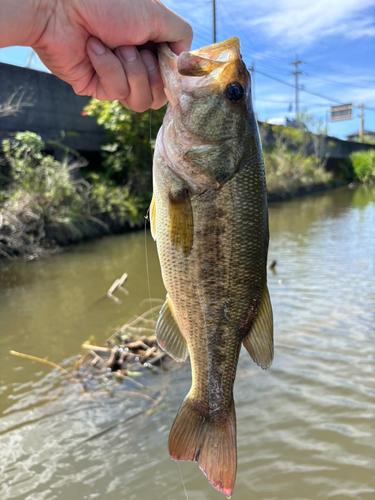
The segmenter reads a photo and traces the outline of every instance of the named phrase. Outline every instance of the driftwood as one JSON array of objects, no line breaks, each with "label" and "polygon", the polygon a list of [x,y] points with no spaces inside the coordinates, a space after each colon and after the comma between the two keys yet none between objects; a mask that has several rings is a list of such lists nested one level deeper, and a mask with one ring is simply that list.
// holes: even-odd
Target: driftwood
[{"label": "driftwood", "polygon": [[57,369],[66,375],[69,379],[73,381],[80,386],[83,391],[84,391],[84,389],[82,385],[74,378],[72,374],[59,365],[46,359],[44,359],[34,356],[22,353],[12,350],[8,351],[11,355],[37,362],[44,364]]},{"label": "driftwood", "polygon": [[[145,375],[148,370],[155,373],[172,367],[171,359],[157,344],[155,333],[156,319],[163,303],[161,299],[146,299],[140,304],[144,309],[145,304],[150,304],[150,309],[140,314],[136,314],[124,325],[112,334],[103,345],[83,344],[82,348],[86,352],[76,358],[74,369],[74,375],[91,393],[104,390],[112,394],[119,391],[123,392],[123,388],[130,384],[134,387],[146,389],[143,385],[138,383],[135,378]],[[109,290],[110,294],[123,284],[127,276],[126,272],[120,279],[115,281]]]},{"label": "driftwood", "polygon": [[[134,315],[129,321],[110,336],[108,340],[101,345],[94,345],[87,343],[82,345],[84,352],[76,357],[72,371],[67,370],[54,362],[31,355],[10,351],[12,355],[41,363],[57,369],[81,388],[84,393],[88,393],[91,397],[106,394],[112,397],[136,397],[144,400],[149,403],[144,410],[146,416],[159,405],[164,396],[154,398],[147,386],[149,374],[156,373],[181,365],[172,363],[170,357],[159,348],[154,334],[157,317],[163,302],[158,299],[147,299],[141,303],[140,307],[150,304],[150,309],[140,314]],[[126,273],[111,286],[109,292],[119,289],[128,277]],[[145,335],[139,336],[143,333],[152,333],[152,335]]]},{"label": "driftwood", "polygon": [[89,344],[83,344],[82,348],[86,350],[85,355],[81,356],[76,360],[75,367],[75,372],[79,377],[81,373],[84,378],[89,366],[96,368],[97,372],[93,375],[96,377],[105,375],[106,377],[116,375],[123,380],[131,378],[134,371],[152,367],[161,367],[161,361],[167,356],[165,352],[160,349],[157,343],[155,335],[142,337],[137,339],[128,334],[124,336],[114,335],[110,337],[103,347]]}]

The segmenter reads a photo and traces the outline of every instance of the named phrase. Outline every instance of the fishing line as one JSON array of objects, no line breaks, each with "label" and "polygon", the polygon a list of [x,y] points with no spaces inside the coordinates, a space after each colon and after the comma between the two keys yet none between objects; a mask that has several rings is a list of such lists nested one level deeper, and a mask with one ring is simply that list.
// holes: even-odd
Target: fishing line
[{"label": "fishing line", "polygon": [[[186,499],[187,500],[189,500],[185,484],[183,477],[181,468],[180,463],[180,461],[176,460],[179,471],[180,476],[184,491]],[[164,380],[164,369],[162,359],[160,361],[161,365],[162,377],[162,383],[165,393],[167,393],[167,389]],[[170,413],[170,409],[166,396],[166,403],[169,425],[170,429],[172,426],[172,422]]]},{"label": "fishing line", "polygon": [[149,220],[149,208],[145,217],[144,233],[145,235],[145,250],[146,268],[146,272],[148,287],[149,299],[150,305],[150,309],[152,309],[152,304],[151,291],[150,284],[149,271],[148,258],[147,239],[147,220]]},{"label": "fishing line", "polygon": [[[145,249],[146,269],[147,281],[148,285],[148,289],[150,305],[150,309],[152,309],[151,289],[150,284],[149,269],[148,260],[147,237],[147,220],[150,221],[150,211],[148,208],[145,218],[144,232],[145,236]],[[151,153],[151,162],[152,164],[153,156],[152,140],[152,136],[151,119],[152,121],[151,109],[149,109],[149,141]]]},{"label": "fishing line", "polygon": [[[147,239],[147,220],[151,221],[150,220],[149,215],[149,208],[145,217],[145,227],[144,225],[145,233],[145,247],[146,269],[150,306],[150,310],[152,307],[151,288],[150,284],[149,267],[148,262]],[[166,396],[166,402],[167,412],[169,423],[170,429],[172,425],[172,421],[170,413],[170,408],[168,403],[167,392],[168,392],[165,381],[164,374],[164,369],[162,359],[160,361],[162,377],[162,382],[163,390]],[[154,154],[154,150],[152,146],[152,138],[151,115],[151,108],[149,111],[149,141],[151,152],[151,158],[153,159]],[[177,464],[186,499],[189,500],[184,480],[182,474],[181,466],[179,461],[177,461]]]}]

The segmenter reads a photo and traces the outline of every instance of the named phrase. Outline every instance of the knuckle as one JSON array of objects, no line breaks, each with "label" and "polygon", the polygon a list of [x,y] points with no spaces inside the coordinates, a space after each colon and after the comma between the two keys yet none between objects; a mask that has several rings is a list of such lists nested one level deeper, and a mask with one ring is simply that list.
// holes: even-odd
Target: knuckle
[{"label": "knuckle", "polygon": [[139,113],[142,113],[148,110],[150,107],[152,103],[150,102],[144,103],[146,102],[142,102],[132,107],[133,110]]},{"label": "knuckle", "polygon": [[160,100],[160,99],[156,101],[155,101],[151,107],[151,109],[156,110],[160,109],[161,108],[165,105],[167,101],[166,99]]},{"label": "knuckle", "polygon": [[122,88],[118,93],[116,99],[120,101],[120,102],[125,101],[127,100],[130,94],[130,92],[129,88],[125,89],[126,88]]},{"label": "knuckle", "polygon": [[149,108],[149,106],[138,106],[137,109],[133,110],[136,111],[138,113],[142,113],[146,112]]},{"label": "knuckle", "polygon": [[76,87],[73,87],[73,89],[76,95],[81,96],[91,96],[87,89],[80,89]]}]

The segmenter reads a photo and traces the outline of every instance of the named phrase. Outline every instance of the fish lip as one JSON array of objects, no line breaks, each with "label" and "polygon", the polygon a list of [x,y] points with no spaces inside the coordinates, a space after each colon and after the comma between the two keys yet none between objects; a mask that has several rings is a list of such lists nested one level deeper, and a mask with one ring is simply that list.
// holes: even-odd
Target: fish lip
[{"label": "fish lip", "polygon": [[158,52],[159,56],[162,55],[163,55],[171,59],[178,59],[178,58],[177,54],[174,53],[166,42],[165,42],[158,44]]},{"label": "fish lip", "polygon": [[233,37],[218,43],[211,44],[201,48],[189,51],[185,51],[178,55],[174,53],[166,42],[160,43],[158,46],[158,55],[161,59],[166,58],[175,64],[180,78],[183,76],[180,72],[180,64],[186,57],[195,56],[214,62],[223,63],[227,63],[240,57],[240,42],[238,37]]},{"label": "fish lip", "polygon": [[[198,56],[209,59],[213,61],[225,62],[229,62],[230,60],[238,58],[240,54],[240,41],[238,37],[235,36],[220,42],[208,45],[204,47],[193,50],[189,52],[192,55]],[[224,60],[223,55],[227,51],[232,52],[232,55],[228,54],[228,58]]]}]

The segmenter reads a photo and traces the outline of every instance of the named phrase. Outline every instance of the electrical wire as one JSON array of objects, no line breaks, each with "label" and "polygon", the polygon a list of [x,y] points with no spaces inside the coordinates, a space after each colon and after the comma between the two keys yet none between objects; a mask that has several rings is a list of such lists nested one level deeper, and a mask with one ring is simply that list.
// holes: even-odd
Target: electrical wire
[{"label": "electrical wire", "polygon": [[[257,68],[260,66],[261,70],[254,68],[255,72],[267,78],[271,79],[289,87],[295,89],[295,85],[285,81],[271,74],[270,75],[268,70],[272,68],[278,72],[288,69],[283,64],[291,65],[279,57],[275,57],[268,54],[262,54],[262,56],[267,58],[267,62],[261,60],[257,61]],[[225,16],[228,23],[235,27],[242,34],[248,45],[250,47],[257,50],[255,45],[248,37],[248,36],[238,24],[231,13],[227,9],[223,2],[218,3],[218,8],[225,12]],[[335,81],[325,79],[324,76],[309,75],[312,79],[316,79],[328,83],[333,86],[343,86],[347,87],[365,89],[365,87],[353,83],[341,82],[333,82]],[[339,105],[343,103],[339,100],[312,90],[305,88],[299,88],[300,91],[326,100]],[[333,73],[337,77],[342,76],[346,78],[348,76],[331,70],[320,68],[320,67],[310,63],[306,63],[307,67],[310,67]],[[246,49],[242,48],[243,58],[249,60],[257,58],[253,56],[250,58]],[[206,33],[209,31],[208,27],[196,21],[192,22],[204,29]],[[327,106],[321,103],[315,104],[304,104],[307,106]],[[371,111],[375,111],[375,109],[368,106],[364,106],[364,109]],[[287,102],[273,101],[265,100],[262,102],[272,102],[290,104]],[[254,100],[260,102],[263,100],[257,99]],[[199,38],[206,40],[198,35]],[[262,71],[263,67],[267,70]],[[276,62],[271,62],[270,60],[274,60]],[[256,39],[259,39],[258,34]]]}]

